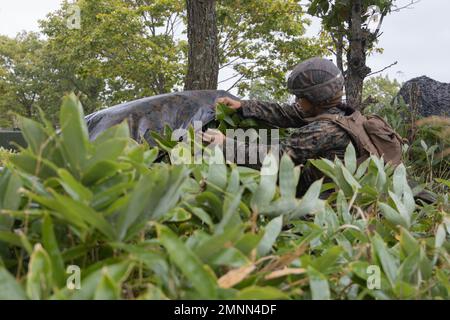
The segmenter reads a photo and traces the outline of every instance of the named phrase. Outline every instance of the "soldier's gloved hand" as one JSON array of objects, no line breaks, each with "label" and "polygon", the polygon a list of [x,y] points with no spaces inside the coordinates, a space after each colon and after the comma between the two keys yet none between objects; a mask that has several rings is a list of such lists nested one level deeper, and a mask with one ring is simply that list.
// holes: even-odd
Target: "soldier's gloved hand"
[{"label": "soldier's gloved hand", "polygon": [[222,97],[224,98],[218,98],[216,101],[216,106],[219,104],[224,104],[233,109],[237,109],[241,108],[241,102],[227,97]]},{"label": "soldier's gloved hand", "polygon": [[223,145],[226,138],[224,134],[223,135],[220,131],[213,129],[208,129],[207,131],[203,133],[202,137],[203,141],[213,143],[211,144],[219,145]]}]

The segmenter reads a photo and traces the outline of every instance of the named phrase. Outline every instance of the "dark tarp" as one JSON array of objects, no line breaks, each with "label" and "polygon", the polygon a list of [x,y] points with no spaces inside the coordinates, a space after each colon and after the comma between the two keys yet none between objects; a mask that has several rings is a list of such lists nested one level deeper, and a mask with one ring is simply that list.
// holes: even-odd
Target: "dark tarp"
[{"label": "dark tarp", "polygon": [[202,121],[203,127],[215,119],[215,102],[217,98],[224,97],[230,97],[238,100],[238,98],[225,91],[215,90],[200,90],[198,91],[188,91],[166,94],[144,98],[114,106],[94,113],[86,116],[86,120],[89,132],[90,138],[94,139],[103,131],[126,120],[129,125],[131,137],[137,141],[143,137],[151,145],[156,145],[150,135],[150,131],[155,131],[161,134],[166,124],[173,129],[187,128],[195,121]]}]

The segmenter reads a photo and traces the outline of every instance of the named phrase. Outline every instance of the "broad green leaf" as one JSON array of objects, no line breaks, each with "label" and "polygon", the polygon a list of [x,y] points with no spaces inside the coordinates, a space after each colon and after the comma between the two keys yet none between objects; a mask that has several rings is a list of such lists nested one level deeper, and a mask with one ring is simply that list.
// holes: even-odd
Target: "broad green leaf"
[{"label": "broad green leaf", "polygon": [[413,276],[417,271],[419,267],[420,255],[420,250],[417,249],[417,250],[406,258],[402,263],[399,268],[398,273],[398,280],[401,280],[407,282],[411,282]]},{"label": "broad green leaf", "polygon": [[238,193],[240,188],[240,181],[239,172],[237,168],[233,168],[231,172],[230,177],[228,182],[226,191],[228,194],[233,195]]},{"label": "broad green leaf", "polygon": [[209,190],[225,190],[227,183],[227,169],[225,164],[225,160],[222,151],[217,145],[213,151],[213,154],[210,160],[207,179],[208,186],[210,186]]},{"label": "broad green leaf", "polygon": [[436,271],[436,275],[441,284],[444,286],[447,292],[447,295],[450,295],[450,278],[446,272],[445,270],[439,269]]},{"label": "broad green leaf", "polygon": [[409,220],[407,220],[394,209],[388,205],[380,202],[379,206],[383,214],[387,221],[388,221],[395,226],[399,225],[405,227],[403,228],[409,229],[410,225]]},{"label": "broad green leaf", "polygon": [[45,147],[45,144],[49,138],[45,130],[42,125],[35,121],[24,117],[19,117],[21,131],[26,141],[28,146],[32,151],[36,155],[42,155]]},{"label": "broad green leaf", "polygon": [[260,242],[257,249],[258,256],[260,256],[260,257],[264,256],[270,252],[275,242],[281,231],[283,222],[283,216],[278,216],[280,217],[275,218],[269,222],[265,228],[265,231],[263,237]]},{"label": "broad green leaf", "polygon": [[261,240],[264,235],[264,233],[260,231],[258,234],[251,233],[247,233],[242,236],[235,244],[235,247],[239,250],[246,255],[249,255],[252,251],[254,249],[258,246]]},{"label": "broad green leaf", "polygon": [[423,247],[421,247],[420,250],[420,254],[419,263],[421,274],[424,280],[428,280],[432,275],[433,269],[433,264],[427,256],[425,251]]},{"label": "broad green leaf", "polygon": [[259,213],[262,215],[269,217],[277,217],[281,215],[285,215],[288,216],[292,215],[299,206],[299,202],[297,199],[291,198],[281,197],[271,203],[265,207],[262,208]]},{"label": "broad green leaf", "polygon": [[29,264],[27,277],[26,290],[28,297],[33,300],[39,300],[48,298],[50,294],[53,287],[52,274],[53,271],[50,258],[47,253],[40,244],[37,244],[34,249],[33,253],[31,256]]},{"label": "broad green leaf", "polygon": [[346,181],[352,188],[354,192],[355,192],[362,187],[361,186],[359,183],[348,170],[346,167],[342,166],[340,168],[342,171],[342,173]]},{"label": "broad green leaf", "polygon": [[165,222],[181,222],[189,220],[192,216],[191,215],[186,209],[177,207],[171,210],[165,215],[163,216],[162,221]]},{"label": "broad green leaf", "polygon": [[209,264],[216,266],[224,266],[232,268],[238,268],[249,264],[250,262],[248,258],[244,254],[234,247],[229,247],[231,248],[226,248],[213,256],[210,260]]},{"label": "broad green leaf", "polygon": [[155,179],[153,175],[144,175],[136,185],[132,193],[126,209],[121,212],[118,218],[117,226],[118,238],[119,240],[124,239],[129,228],[144,214],[145,210],[149,209],[152,203],[155,205],[157,201],[162,195],[166,186],[167,180],[167,176],[160,176]]},{"label": "broad green leaf", "polygon": [[27,298],[24,290],[12,275],[2,266],[0,266],[0,300],[26,300]]},{"label": "broad green leaf", "polygon": [[260,183],[256,191],[253,195],[251,202],[253,208],[262,208],[270,203],[275,195],[276,191],[277,176],[278,168],[277,160],[273,154],[269,153],[263,160],[263,169],[261,170]]},{"label": "broad green leaf", "polygon": [[384,272],[389,280],[393,288],[395,285],[398,269],[398,263],[391,254],[388,250],[384,241],[377,233],[372,239],[372,243],[374,252],[378,257]]},{"label": "broad green leaf", "polygon": [[385,185],[387,181],[387,178],[386,173],[384,168],[384,164],[383,160],[372,155],[370,158],[372,160],[371,163],[375,165],[377,172],[377,177],[375,185],[376,185],[378,191],[381,192],[384,190]]},{"label": "broad green leaf", "polygon": [[137,184],[133,181],[131,182],[126,182],[115,184],[111,187],[103,190],[94,195],[90,205],[94,210],[99,211],[107,207],[111,208],[112,204],[117,200],[122,198],[125,194]]},{"label": "broad green leaf", "polygon": [[349,210],[349,205],[342,190],[339,190],[337,197],[336,204],[338,213],[341,216],[344,223],[349,224],[352,222],[352,217]]},{"label": "broad green leaf", "polygon": [[323,274],[326,274],[330,272],[330,270],[334,265],[342,254],[343,250],[342,248],[338,246],[334,246],[329,249],[322,255],[316,259],[311,263],[315,270]]},{"label": "broad green leaf", "polygon": [[123,167],[116,162],[112,161],[101,161],[96,163],[87,169],[85,171],[82,177],[81,181],[84,185],[88,186],[93,184],[97,182],[111,177],[117,174]]},{"label": "broad green leaf", "polygon": [[251,286],[242,290],[237,294],[236,299],[239,300],[287,300],[289,299],[288,295],[276,288],[267,286],[267,287]]},{"label": "broad green leaf", "polygon": [[446,232],[445,228],[443,224],[440,224],[437,229],[435,237],[435,248],[437,249],[441,248],[444,243],[446,240]]},{"label": "broad green leaf", "polygon": [[144,264],[149,270],[153,271],[158,278],[158,280],[169,282],[168,275],[169,277],[169,266],[166,260],[166,256],[161,252],[157,252],[153,249],[149,249],[146,245],[132,245],[121,243],[113,243],[110,245],[114,248],[118,248],[126,251],[131,254],[131,258],[136,260]]},{"label": "broad green leaf", "polygon": [[146,289],[143,294],[142,294],[136,299],[139,300],[169,300],[169,299],[160,288],[150,283],[148,283]]},{"label": "broad green leaf", "polygon": [[86,223],[76,210],[67,209],[67,203],[59,201],[53,198],[42,196],[37,195],[29,192],[25,193],[34,201],[44,207],[50,209],[52,214],[61,219],[63,219],[70,223],[72,227],[76,227],[82,229],[86,229],[89,227]]},{"label": "broad green leaf", "polygon": [[158,237],[161,243],[165,248],[170,258],[190,282],[190,283],[201,296],[205,299],[214,299],[217,295],[217,290],[216,280],[211,273],[204,268],[200,259],[180,240],[176,234],[167,227],[162,225],[157,225]]},{"label": "broad green leaf", "polygon": [[418,241],[409,233],[407,229],[403,228],[399,228],[401,229],[400,238],[399,242],[401,247],[408,256],[412,254],[420,247]]},{"label": "broad green leaf", "polygon": [[280,165],[279,176],[280,192],[282,197],[293,198],[295,197],[298,182],[300,173],[300,167],[295,167],[293,162],[287,154],[284,154],[281,160]]},{"label": "broad green leaf", "polygon": [[331,298],[329,285],[327,279],[323,274],[311,267],[308,267],[308,273],[311,292],[312,299],[315,300],[328,300]]},{"label": "broad green leaf", "polygon": [[406,282],[400,281],[398,281],[395,286],[394,288],[394,292],[399,299],[412,299],[415,295],[416,297],[417,292],[416,288],[410,284]]},{"label": "broad green leaf", "polygon": [[186,181],[190,173],[189,169],[183,166],[175,166],[169,170],[169,177],[163,196],[159,198],[159,201],[153,205],[153,209],[151,213],[152,214],[147,217],[156,220],[163,216],[167,211],[174,207],[179,200],[181,196],[184,191],[182,187]]},{"label": "broad green leaf", "polygon": [[[19,208],[21,198],[19,190],[22,186],[22,182],[18,174],[15,173],[8,170],[7,172],[2,175],[0,183],[0,209],[15,210]],[[1,227],[1,218],[0,216],[0,229]]]},{"label": "broad green leaf", "polygon": [[81,103],[73,93],[64,97],[60,112],[60,120],[62,144],[64,149],[64,156],[68,162],[72,173],[80,171],[84,164],[87,158],[87,152],[89,144],[89,137]]},{"label": "broad green leaf", "polygon": [[154,162],[157,158],[159,153],[159,149],[155,147],[150,150],[145,151],[144,153],[144,157],[143,161],[144,165],[149,166],[154,163]]},{"label": "broad green leaf", "polygon": [[116,300],[120,299],[120,284],[117,283],[109,276],[107,267],[104,267],[101,272],[101,278],[97,287],[94,294],[94,300]]},{"label": "broad green leaf", "polygon": [[214,217],[218,219],[221,219],[223,214],[222,212],[223,208],[223,204],[222,201],[216,194],[209,191],[205,191],[200,194],[196,197],[197,203],[207,208],[209,212],[211,212]]},{"label": "broad green leaf", "polygon": [[311,214],[315,213],[319,206],[321,200],[319,198],[321,190],[323,179],[315,181],[309,188],[303,197],[299,205],[295,210],[291,216],[291,219],[301,217],[307,214]]},{"label": "broad green leaf", "polygon": [[242,224],[237,224],[235,225],[231,225],[226,228],[221,232],[217,230],[213,235],[201,242],[193,249],[195,253],[201,260],[205,262],[209,261],[209,258],[222,250],[230,243],[237,241],[242,235],[244,227]]},{"label": "broad green leaf", "polygon": [[21,247],[22,245],[22,243],[20,237],[15,233],[7,231],[0,231],[0,242],[4,242],[11,246],[16,246]]},{"label": "broad green leaf", "polygon": [[82,219],[86,223],[92,227],[93,227],[102,233],[110,239],[115,239],[116,234],[112,226],[105,218],[101,213],[97,212],[87,205],[83,203],[74,200],[68,197],[59,195],[55,192],[52,192],[53,195],[57,203],[58,203],[57,208],[62,208],[63,211],[58,213],[63,214],[70,212],[72,216],[76,216]]},{"label": "broad green leaf", "polygon": [[407,222],[408,226],[409,227],[411,223],[411,218],[414,208],[412,208],[413,210],[410,210],[411,208],[407,208],[399,197],[394,193],[390,191],[389,190],[389,194],[391,198],[395,204],[397,210],[404,220]]},{"label": "broad green leaf", "polygon": [[214,229],[214,225],[210,216],[206,211],[201,208],[195,207],[189,207],[189,208],[196,217],[197,217],[213,231]]},{"label": "broad green leaf", "polygon": [[28,150],[24,150],[19,153],[12,155],[9,161],[14,164],[15,167],[23,171],[28,174],[34,175],[44,179],[50,177],[56,176],[56,174],[58,167],[53,163],[47,159],[43,158],[38,158],[33,154],[31,154]]},{"label": "broad green leaf", "polygon": [[216,228],[216,233],[218,233],[223,232],[223,231],[229,224],[232,221],[233,217],[237,216],[239,214],[238,210],[241,200],[241,195],[242,191],[241,191],[236,194],[232,195],[227,195],[225,198],[223,208],[223,215],[222,219]]},{"label": "broad green leaf", "polygon": [[129,140],[123,138],[121,139],[117,139],[106,141],[101,144],[96,146],[95,151],[91,158],[86,162],[85,167],[89,167],[99,162],[104,161],[116,161],[119,156],[123,154],[124,150],[127,145]]},{"label": "broad green leaf", "polygon": [[401,165],[397,166],[394,172],[392,179],[394,191],[397,196],[402,197],[403,194],[407,188],[409,188],[406,177],[406,169],[404,165],[400,164]]},{"label": "broad green leaf", "polygon": [[358,179],[360,179],[366,173],[368,168],[371,161],[371,159],[369,158],[364,161],[364,162],[359,165],[357,170],[355,174],[355,178]]},{"label": "broad green leaf", "polygon": [[129,261],[125,261],[118,263],[110,264],[104,263],[106,264],[101,263],[99,268],[84,277],[82,269],[82,274],[81,289],[72,291],[66,288],[61,292],[64,294],[69,294],[72,300],[89,300],[93,299],[98,286],[102,277],[102,269],[107,266],[108,274],[114,282],[118,283],[122,283],[128,276],[133,266]]},{"label": "broad green leaf", "polygon": [[94,143],[95,146],[100,146],[107,142],[112,141],[118,140],[125,139],[129,138],[129,127],[127,121],[124,121],[118,125],[113,126],[109,128],[102,132],[95,138]]},{"label": "broad green leaf", "polygon": [[44,216],[42,224],[42,243],[50,258],[52,266],[53,276],[54,282],[60,287],[64,286],[65,280],[65,270],[64,263],[58,244],[54,231],[53,223],[51,218],[48,214]]},{"label": "broad green leaf", "polygon": [[309,162],[312,164],[327,176],[332,179],[334,180],[336,179],[335,174],[335,164],[331,161],[327,159],[322,159],[318,160],[310,160]]},{"label": "broad green leaf", "polygon": [[80,201],[87,203],[91,201],[93,196],[91,191],[85,187],[66,170],[64,169],[59,169],[58,174],[61,179],[57,179],[61,185],[71,198],[75,200]]},{"label": "broad green leaf", "polygon": [[355,174],[357,167],[357,163],[356,152],[354,147],[352,143],[351,143],[347,146],[344,158],[345,165],[348,170],[352,175]]},{"label": "broad green leaf", "polygon": [[402,200],[402,203],[405,208],[407,212],[412,213],[415,209],[416,206],[412,190],[408,183],[406,170],[405,165],[401,164],[397,166],[392,177],[394,192],[398,198]]}]

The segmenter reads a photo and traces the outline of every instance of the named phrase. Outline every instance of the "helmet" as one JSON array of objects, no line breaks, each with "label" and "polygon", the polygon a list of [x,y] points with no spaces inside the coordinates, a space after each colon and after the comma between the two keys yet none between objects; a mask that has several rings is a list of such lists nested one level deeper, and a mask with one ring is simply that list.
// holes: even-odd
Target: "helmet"
[{"label": "helmet", "polygon": [[297,65],[291,73],[288,79],[288,90],[293,94],[300,98],[305,98],[314,104],[321,105],[335,98],[339,93],[342,97],[342,92],[344,84],[344,79],[341,72],[333,62],[327,59],[321,58],[311,58]]}]

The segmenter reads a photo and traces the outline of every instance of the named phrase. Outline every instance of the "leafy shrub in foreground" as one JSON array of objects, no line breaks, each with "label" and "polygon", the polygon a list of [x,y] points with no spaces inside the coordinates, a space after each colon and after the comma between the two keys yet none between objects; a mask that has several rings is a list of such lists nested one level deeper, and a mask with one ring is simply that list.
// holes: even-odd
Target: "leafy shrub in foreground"
[{"label": "leafy shrub in foreground", "polygon": [[[294,195],[301,170],[286,156],[280,160],[277,176],[263,175],[251,169],[226,164],[175,165],[154,162],[158,154],[158,149],[138,144],[129,138],[127,124],[121,124],[106,131],[94,141],[89,141],[81,106],[73,95],[65,98],[60,113],[60,133],[44,120],[42,124],[22,118],[22,129],[29,147],[12,157],[0,177],[0,298],[35,299],[352,299],[450,298],[449,243],[450,222],[448,196],[443,195],[435,205],[416,204],[406,180],[406,171],[403,166],[393,169],[374,157],[357,167],[354,147],[349,146],[344,161],[315,160],[311,162],[329,177],[331,182],[316,181],[301,200]],[[66,271],[71,264],[81,268],[81,288],[71,290]],[[367,284],[372,268],[380,269],[379,288],[370,289]],[[325,200],[319,198],[324,190],[336,190]]]}]

